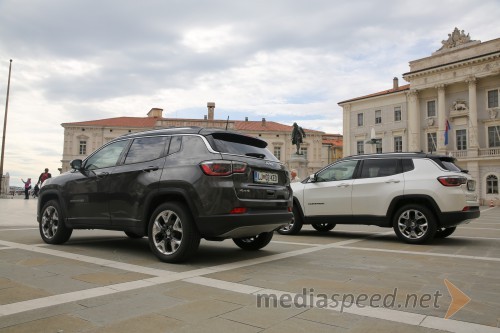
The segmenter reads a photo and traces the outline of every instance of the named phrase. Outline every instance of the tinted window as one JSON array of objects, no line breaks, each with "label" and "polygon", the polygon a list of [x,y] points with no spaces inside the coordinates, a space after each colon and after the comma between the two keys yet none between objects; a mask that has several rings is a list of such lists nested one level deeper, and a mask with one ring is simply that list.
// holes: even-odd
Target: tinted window
[{"label": "tinted window", "polygon": [[459,172],[461,171],[461,167],[460,169],[454,162],[456,161],[452,158],[451,159],[441,158],[443,159],[438,159],[437,161],[440,166],[449,171],[455,171]]},{"label": "tinted window", "polygon": [[409,159],[404,159],[402,160],[403,172],[407,172],[415,169],[414,165],[413,160]]},{"label": "tinted window", "polygon": [[358,161],[354,160],[344,161],[333,164],[317,173],[316,177],[316,181],[319,182],[332,181],[345,180],[352,179]]},{"label": "tinted window", "polygon": [[176,137],[172,137],[168,154],[172,154],[180,151],[182,143],[182,136],[174,136]]},{"label": "tinted window", "polygon": [[398,159],[368,159],[363,161],[362,169],[361,174],[361,178],[367,178],[384,177],[393,175],[399,173],[398,163]]},{"label": "tinted window", "polygon": [[266,147],[267,144],[262,140],[250,137],[240,135],[221,133],[217,133],[212,135],[213,140],[209,140],[213,143],[215,150],[224,153],[240,155],[245,155],[247,156],[261,158],[274,161],[279,161]]},{"label": "tinted window", "polygon": [[161,136],[156,137],[139,138],[134,140],[128,152],[125,160],[125,164],[131,164],[135,163],[148,161],[156,159],[162,156],[164,151],[165,143],[169,138]]},{"label": "tinted window", "polygon": [[129,140],[125,140],[121,141],[115,142],[104,147],[88,158],[85,163],[85,167],[87,170],[91,170],[109,167],[115,166],[117,163],[124,149],[128,144]]}]

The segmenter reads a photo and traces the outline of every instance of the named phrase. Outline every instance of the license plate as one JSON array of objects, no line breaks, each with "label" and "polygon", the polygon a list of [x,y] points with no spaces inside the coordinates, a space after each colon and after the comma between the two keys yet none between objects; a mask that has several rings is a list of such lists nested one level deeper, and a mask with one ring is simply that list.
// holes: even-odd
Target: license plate
[{"label": "license plate", "polygon": [[275,184],[279,183],[278,182],[278,174],[274,173],[257,171],[254,171],[254,181],[258,183]]}]

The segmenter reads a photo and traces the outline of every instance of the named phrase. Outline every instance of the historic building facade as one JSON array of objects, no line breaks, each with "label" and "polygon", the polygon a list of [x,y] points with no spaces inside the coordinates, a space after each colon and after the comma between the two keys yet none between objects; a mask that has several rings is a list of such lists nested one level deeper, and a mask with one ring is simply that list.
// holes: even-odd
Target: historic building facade
[{"label": "historic building facade", "polygon": [[500,38],[484,42],[472,40],[469,35],[456,28],[443,42],[441,48],[428,57],[409,62],[410,71],[402,75],[409,84],[400,87],[395,77],[392,89],[340,102],[343,112],[344,155],[376,152],[411,151],[421,151],[452,155],[458,159],[458,164],[469,172],[477,181],[477,190],[483,204],[495,203],[500,204],[498,183],[500,176],[500,108],[499,102],[500,86]]},{"label": "historic building facade", "polygon": [[[252,136],[259,137],[268,143],[268,148],[281,162],[290,167],[290,160],[295,152],[296,148],[291,139],[292,126],[290,126],[267,120],[251,121],[247,118],[243,121],[228,121],[215,119],[215,103],[207,102],[208,114],[202,119],[191,119],[163,118],[163,110],[155,107],[149,111],[146,117],[123,117],[68,123],[63,123],[64,133],[64,145],[61,172],[70,170],[69,162],[74,159],[83,159],[102,145],[119,136],[129,133],[146,130],[176,126],[177,127],[191,126],[225,128],[238,131]],[[327,134],[323,132],[305,129],[306,136],[300,150],[307,161],[307,173],[299,176],[303,178],[342,156],[342,134]]]}]

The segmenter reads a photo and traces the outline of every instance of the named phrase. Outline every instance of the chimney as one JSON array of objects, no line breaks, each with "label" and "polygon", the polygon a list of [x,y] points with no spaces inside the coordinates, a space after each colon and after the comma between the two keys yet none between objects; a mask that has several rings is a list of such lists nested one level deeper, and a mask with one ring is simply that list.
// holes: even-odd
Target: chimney
[{"label": "chimney", "polygon": [[215,103],[213,102],[209,102],[207,103],[208,113],[208,120],[214,120],[214,115]]},{"label": "chimney", "polygon": [[393,89],[395,90],[399,88],[398,78],[396,77],[394,77],[393,80]]},{"label": "chimney", "polygon": [[248,122],[248,117],[245,117],[245,121]]},{"label": "chimney", "polygon": [[152,108],[147,114],[148,117],[161,118],[162,118],[162,115],[163,109],[159,108]]},{"label": "chimney", "polygon": [[264,126],[265,128],[266,124],[266,119],[264,118],[262,118],[262,126]]}]

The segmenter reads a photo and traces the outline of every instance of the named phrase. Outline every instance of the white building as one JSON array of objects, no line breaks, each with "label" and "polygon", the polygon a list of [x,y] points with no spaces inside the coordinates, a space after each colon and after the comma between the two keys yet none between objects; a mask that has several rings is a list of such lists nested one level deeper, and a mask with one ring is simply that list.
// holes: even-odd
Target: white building
[{"label": "white building", "polygon": [[[500,38],[484,42],[472,40],[469,35],[456,29],[442,42],[443,46],[429,57],[409,62],[410,71],[402,75],[409,85],[399,86],[398,79],[394,78],[392,89],[340,102],[343,112],[344,156],[363,153],[403,151],[421,151],[453,155],[458,159],[458,164],[469,172],[477,181],[477,190],[484,205],[492,201],[500,205],[498,183],[500,176],[500,107],[499,103],[500,85]],[[366,143],[374,139],[375,144]],[[445,144],[446,133],[449,140]]]}]

